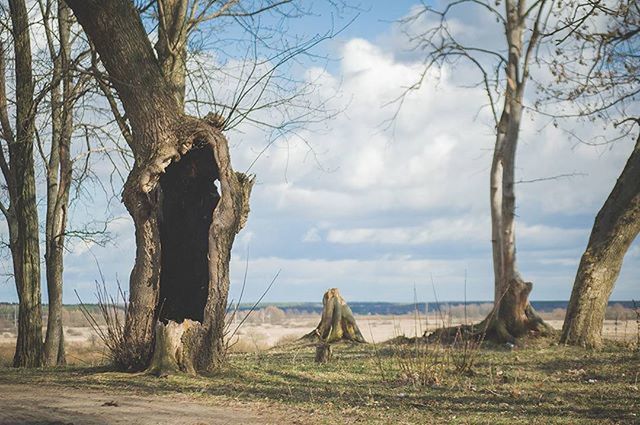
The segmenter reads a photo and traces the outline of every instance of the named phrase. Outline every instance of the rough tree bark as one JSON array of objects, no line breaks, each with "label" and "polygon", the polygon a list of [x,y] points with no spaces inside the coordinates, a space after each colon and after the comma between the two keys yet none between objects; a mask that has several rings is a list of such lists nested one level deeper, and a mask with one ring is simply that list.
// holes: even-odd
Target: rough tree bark
[{"label": "rough tree bark", "polygon": [[586,250],[583,255],[578,269],[562,331],[561,342],[595,349],[601,345],[601,335],[607,304],[622,265],[625,254],[640,231],[640,135],[636,142],[634,149],[612,191],[597,215]]},{"label": "rough tree bark", "polygon": [[6,65],[3,53],[0,65],[0,123],[2,127],[2,137],[7,145],[9,160],[5,158],[4,149],[0,149],[0,165],[9,194],[10,206],[1,205],[1,209],[7,219],[8,225],[14,275],[19,299],[18,336],[13,363],[14,367],[39,367],[42,363],[42,325],[40,279],[39,234],[36,200],[33,151],[35,120],[34,86],[32,70],[28,12],[24,0],[10,0],[9,5],[12,25],[11,30],[13,38],[15,69],[15,101],[16,127],[15,136],[9,121],[8,104],[6,86]]},{"label": "rough tree bark", "polygon": [[199,338],[201,329],[200,323],[187,319],[180,323],[170,321],[166,324],[159,321],[156,323],[155,336],[155,343],[152,360],[146,372],[159,377],[169,376],[168,375],[181,372],[193,375],[196,373],[195,365],[197,364],[197,353],[190,350],[191,346],[190,342],[194,338]]},{"label": "rough tree bark", "polygon": [[317,340],[326,345],[337,342],[342,340],[362,343],[366,342],[360,331],[350,308],[339,292],[338,288],[331,288],[323,295],[323,309],[320,322],[316,328],[311,332],[302,338]]},{"label": "rough tree bark", "polygon": [[158,32],[158,39],[154,47],[163,72],[168,81],[170,88],[180,107],[184,109],[184,103],[186,87],[186,78],[187,42],[190,23],[187,14],[189,2],[185,0],[158,0],[159,13]]},{"label": "rough tree bark", "polygon": [[[131,369],[141,369],[149,364],[156,320],[173,321],[195,320],[199,322],[197,336],[186,341],[190,352],[198,353],[193,365],[196,371],[210,371],[218,368],[224,356],[223,333],[229,283],[229,259],[234,238],[245,224],[249,210],[248,200],[254,179],[232,170],[226,139],[219,130],[221,122],[215,115],[200,119],[185,115],[170,82],[164,76],[134,5],[128,0],[99,1],[66,0],[96,48],[119,96],[131,124],[131,147],[136,161],[123,189],[123,200],[133,219],[136,231],[136,258],[130,281],[130,301],[125,328],[126,344],[138,354],[127,363]],[[180,252],[184,262],[174,262],[171,255],[162,255],[163,251],[176,252],[189,237],[193,238],[193,244]],[[184,236],[166,229],[184,228]],[[203,293],[207,296],[203,304],[198,296]],[[221,193],[216,190],[215,180],[219,181]],[[200,238],[204,227],[207,238]],[[183,297],[174,296],[179,291]]]}]

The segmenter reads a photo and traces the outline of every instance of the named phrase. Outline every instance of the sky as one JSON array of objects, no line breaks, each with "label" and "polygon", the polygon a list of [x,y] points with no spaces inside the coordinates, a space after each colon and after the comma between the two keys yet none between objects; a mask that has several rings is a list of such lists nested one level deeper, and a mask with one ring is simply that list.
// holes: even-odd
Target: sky
[{"label": "sky", "polygon": [[[396,20],[408,15],[415,5],[406,1],[387,2],[377,1],[357,12],[351,11],[336,19],[336,27],[357,15],[352,24],[334,38],[319,45],[316,52],[330,61],[300,61],[291,71],[296,79],[314,83],[309,100],[339,112],[321,124],[271,140],[262,130],[246,124],[228,133],[235,170],[249,169],[257,175],[247,227],[235,238],[231,268],[231,299],[237,300],[247,266],[247,282],[242,302],[255,302],[278,272],[278,277],[264,300],[268,302],[319,302],[325,290],[337,286],[348,301],[414,302],[414,287],[420,301],[491,300],[493,295],[488,187],[493,131],[483,91],[469,86],[475,76],[468,66],[445,67],[429,74],[419,90],[410,93],[393,121],[397,103],[390,103],[418,78],[424,67],[420,52],[412,51]],[[620,173],[633,146],[631,138],[604,146],[587,146],[567,136],[570,125],[552,126],[549,119],[529,112],[523,121],[517,158],[517,181],[571,174],[565,178],[517,185],[517,246],[519,267],[524,279],[533,282],[532,300],[568,300],[579,262],[587,242],[594,219]],[[90,202],[73,206],[73,225],[101,216],[106,208],[115,219],[108,224],[115,241],[104,247],[75,241],[66,256],[64,302],[77,303],[76,290],[83,302],[93,302],[99,264],[109,288],[113,291],[117,280],[126,289],[135,251],[132,221],[118,202],[107,204],[97,193]],[[640,299],[640,244],[637,240],[628,252],[611,300]],[[491,20],[469,10],[459,16],[459,29],[469,38],[488,45],[500,42],[500,34]],[[317,15],[291,24],[291,31],[322,32],[330,11],[321,7]],[[0,301],[17,301],[17,295],[10,279],[0,284]],[[576,124],[579,131],[591,136],[605,129]],[[530,87],[528,100],[532,101],[536,89]],[[269,149],[259,155],[269,141]]]}]

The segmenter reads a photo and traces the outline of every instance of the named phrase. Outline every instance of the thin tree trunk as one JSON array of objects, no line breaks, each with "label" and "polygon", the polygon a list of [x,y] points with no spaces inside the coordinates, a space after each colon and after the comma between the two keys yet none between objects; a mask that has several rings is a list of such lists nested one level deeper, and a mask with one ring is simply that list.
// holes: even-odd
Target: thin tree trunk
[{"label": "thin tree trunk", "polygon": [[506,65],[506,90],[503,111],[498,125],[490,178],[490,199],[492,223],[492,242],[495,280],[494,285],[494,308],[487,319],[480,325],[487,338],[501,342],[514,340],[525,335],[528,331],[547,332],[551,329],[541,320],[529,303],[528,298],[532,288],[532,284],[523,280],[517,268],[515,214],[516,203],[515,184],[515,173],[516,155],[523,110],[522,103],[528,75],[528,63],[530,50],[535,47],[539,36],[538,25],[544,2],[539,7],[538,20],[534,23],[533,33],[526,48],[523,42],[523,34],[526,24],[524,2],[505,1],[506,19],[506,37],[508,45],[508,61]]},{"label": "thin tree trunk", "polygon": [[48,366],[56,365],[60,351],[64,351],[64,347],[61,342],[62,336],[62,262],[61,256],[62,252],[54,248],[52,249],[48,243],[45,261],[48,296],[48,310],[47,329],[45,337],[44,352],[44,364]]},{"label": "thin tree trunk", "polygon": [[62,366],[66,365],[67,363],[66,359],[65,344],[64,333],[62,324],[62,320],[60,326],[60,341],[57,360],[57,365]]},{"label": "thin tree trunk", "polygon": [[71,43],[70,42],[70,27],[71,21],[70,10],[61,0],[58,4],[58,21],[59,54],[52,53],[54,63],[52,79],[53,85],[51,93],[52,136],[51,149],[47,169],[47,189],[46,244],[45,261],[49,306],[49,311],[44,350],[44,360],[46,365],[63,365],[65,361],[62,317],[63,273],[64,249],[67,213],[72,176],[72,162],[70,154],[71,139],[73,128],[73,110],[74,106],[72,80],[69,68]]},{"label": "thin tree trunk", "polygon": [[[488,317],[478,325],[464,326],[464,331],[498,342],[512,342],[532,331],[539,333],[551,333],[551,328],[543,322],[529,303],[528,298],[532,288],[532,283],[523,281],[517,268],[515,220],[516,197],[515,190],[515,173],[516,155],[523,110],[522,103],[528,75],[528,63],[531,51],[535,47],[540,34],[538,27],[545,1],[539,3],[537,18],[527,47],[523,41],[523,34],[527,20],[525,2],[505,1],[506,22],[505,29],[508,48],[508,57],[505,66],[506,79],[503,109],[496,130],[496,137],[490,174],[490,197],[494,278],[494,307]],[[434,340],[451,339],[456,337],[459,329],[455,327],[436,331],[429,338]]]},{"label": "thin tree trunk", "polygon": [[497,136],[491,178],[492,233],[495,239],[493,244],[494,268],[497,272],[495,278],[494,308],[484,326],[488,337],[500,342],[513,340],[524,335],[529,331],[549,331],[530,305],[528,299],[533,284],[523,280],[517,269],[515,230],[515,164],[518,139],[522,114],[521,98],[524,88],[522,81],[516,91],[509,91]]},{"label": "thin tree trunk", "polygon": [[56,365],[64,365],[66,360],[64,343],[62,313],[63,305],[63,258],[64,236],[60,233],[56,233],[47,244],[47,253],[45,259],[46,272],[48,295],[48,311],[47,330],[45,338],[44,351],[44,363],[49,366]]},{"label": "thin tree trunk", "polygon": [[11,16],[15,58],[16,84],[16,135],[15,144],[9,146],[11,169],[15,176],[16,198],[11,200],[15,222],[14,233],[11,238],[11,249],[19,301],[19,321],[17,342],[13,363],[15,367],[39,367],[42,363],[42,325],[40,279],[39,233],[35,186],[33,150],[34,126],[34,103],[33,99],[34,87],[32,75],[28,11],[24,0],[9,0]]},{"label": "thin tree trunk", "polygon": [[621,268],[625,254],[640,231],[640,135],[632,152],[612,191],[596,217],[588,244],[580,262],[562,330],[561,342],[591,348],[597,348],[602,344],[601,336],[607,304]]}]

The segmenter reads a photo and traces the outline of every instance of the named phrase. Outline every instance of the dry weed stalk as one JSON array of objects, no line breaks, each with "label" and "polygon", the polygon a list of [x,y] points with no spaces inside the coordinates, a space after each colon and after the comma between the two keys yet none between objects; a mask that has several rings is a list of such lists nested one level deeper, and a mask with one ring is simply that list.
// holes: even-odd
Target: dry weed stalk
[{"label": "dry weed stalk", "polygon": [[[107,355],[110,363],[120,370],[143,370],[148,360],[146,347],[125,342],[125,319],[129,306],[126,294],[122,289],[119,281],[117,281],[117,294],[115,298],[109,293],[104,277],[100,271],[100,281],[95,281],[97,303],[99,315],[97,319],[89,308],[82,302],[76,290],[76,295],[80,304],[80,310],[92,329],[107,349]],[[154,320],[150,316],[149,320]]]}]

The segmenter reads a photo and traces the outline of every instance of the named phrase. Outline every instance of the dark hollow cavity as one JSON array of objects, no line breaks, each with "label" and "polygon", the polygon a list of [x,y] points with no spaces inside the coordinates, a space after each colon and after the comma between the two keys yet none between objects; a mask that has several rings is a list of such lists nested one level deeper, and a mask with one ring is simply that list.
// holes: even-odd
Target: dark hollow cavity
[{"label": "dark hollow cavity", "polygon": [[160,185],[163,193],[162,212],[159,225],[161,244],[161,274],[160,278],[159,319],[164,321],[169,320],[180,322],[187,318],[202,322],[208,294],[209,280],[208,250],[209,230],[212,220],[212,215],[220,197],[216,188],[215,182],[219,177],[214,155],[210,145],[204,144],[199,147],[195,147],[181,158],[179,162],[172,163],[160,179]]}]

